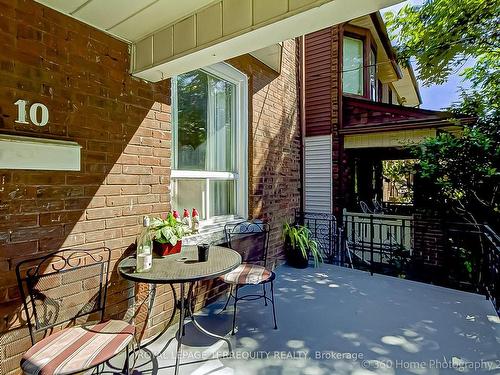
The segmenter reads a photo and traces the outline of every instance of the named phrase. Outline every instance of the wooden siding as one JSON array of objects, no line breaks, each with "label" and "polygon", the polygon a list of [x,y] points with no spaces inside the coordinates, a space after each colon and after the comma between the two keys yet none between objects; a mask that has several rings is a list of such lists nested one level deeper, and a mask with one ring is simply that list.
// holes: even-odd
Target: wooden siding
[{"label": "wooden siding", "polygon": [[[449,128],[457,125],[448,120],[452,117],[450,113],[439,111],[435,111],[406,107],[398,105],[379,103],[362,99],[354,98],[347,96],[343,96],[343,126],[339,133],[344,135],[351,134],[380,132],[384,132],[400,130],[412,130],[426,128]],[[462,117],[459,122],[463,125],[471,122],[472,118]]]},{"label": "wooden siding", "polygon": [[309,34],[305,36],[305,120],[306,136],[329,135],[332,131],[332,117],[333,113],[332,104],[332,80],[333,76],[332,63],[333,50],[332,35],[332,28],[328,28]]},{"label": "wooden siding", "polygon": [[343,122],[344,128],[359,126],[374,125],[381,125],[403,121],[420,120],[441,120],[451,116],[445,112],[428,110],[397,105],[376,102],[359,98],[355,98],[348,96],[344,96],[343,101]]}]

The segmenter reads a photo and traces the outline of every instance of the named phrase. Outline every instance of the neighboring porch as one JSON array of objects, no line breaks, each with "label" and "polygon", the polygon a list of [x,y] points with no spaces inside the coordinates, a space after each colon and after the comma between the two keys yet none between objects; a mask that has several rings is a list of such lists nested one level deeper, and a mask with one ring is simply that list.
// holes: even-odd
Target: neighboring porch
[{"label": "neighboring porch", "polygon": [[399,215],[411,215],[414,199],[415,181],[411,171],[415,156],[411,149],[427,138],[434,137],[441,132],[460,133],[462,125],[469,123],[471,118],[454,119],[450,113],[369,101],[343,95],[343,120],[340,134],[343,139],[344,155],[345,180],[343,186],[344,203],[343,207],[355,212],[374,213],[389,213]]},{"label": "neighboring porch", "polygon": [[[319,268],[300,270],[284,266],[277,268],[276,290],[278,321],[278,330],[272,329],[272,315],[270,307],[265,307],[262,300],[238,304],[238,331],[234,337],[236,351],[234,358],[209,359],[213,353],[224,356],[227,350],[224,343],[207,340],[188,325],[183,349],[186,354],[182,361],[194,363],[181,366],[181,374],[242,374],[246,375],[301,374],[315,375],[344,374],[423,374],[495,372],[500,370],[498,346],[500,342],[500,322],[491,303],[480,295],[379,275],[371,276],[365,272],[325,264]],[[166,350],[162,352],[163,346],[176,334],[173,326],[159,342],[147,348],[157,357],[151,360],[148,352],[142,350],[136,371],[143,374],[172,374],[176,341],[172,341]],[[221,334],[229,334],[231,327],[232,308],[217,316],[223,305],[221,301],[210,305],[199,313],[200,321]],[[123,362],[116,358],[117,366]]]}]

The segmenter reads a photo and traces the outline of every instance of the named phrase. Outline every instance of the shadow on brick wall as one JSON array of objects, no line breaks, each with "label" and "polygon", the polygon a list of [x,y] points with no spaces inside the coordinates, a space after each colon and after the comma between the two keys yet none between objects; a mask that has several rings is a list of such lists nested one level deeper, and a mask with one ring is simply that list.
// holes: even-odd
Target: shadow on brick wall
[{"label": "shadow on brick wall", "polygon": [[[15,267],[20,261],[52,252],[61,248],[91,248],[106,246],[112,250],[112,262],[118,261],[134,241],[144,214],[158,214],[168,209],[168,189],[171,150],[170,117],[170,84],[168,80],[154,85],[129,76],[129,54],[127,45],[75,20],[32,1],[3,3],[0,23],[7,26],[1,42],[3,59],[0,69],[0,132],[4,134],[75,141],[81,145],[81,168],[80,172],[11,170],[0,170],[0,374],[17,371],[21,354],[30,346],[26,330],[21,328],[25,323],[15,276]],[[19,99],[46,104],[49,110],[49,122],[45,127],[16,123],[17,107],[13,104]],[[135,287],[120,279],[115,270],[111,275],[108,313],[114,317],[125,317],[129,305],[129,289]]]}]

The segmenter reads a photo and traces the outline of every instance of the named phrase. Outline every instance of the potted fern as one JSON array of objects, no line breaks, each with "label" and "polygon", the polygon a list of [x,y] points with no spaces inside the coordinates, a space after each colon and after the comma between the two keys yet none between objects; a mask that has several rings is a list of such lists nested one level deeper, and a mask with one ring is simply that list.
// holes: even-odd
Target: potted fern
[{"label": "potted fern", "polygon": [[175,219],[172,213],[168,213],[165,219],[159,218],[152,218],[150,225],[150,229],[152,232],[153,240],[153,248],[160,256],[164,256],[181,252],[182,242],[182,237],[190,232],[188,227]]},{"label": "potted fern", "polygon": [[317,267],[323,262],[323,258],[317,242],[312,238],[310,229],[303,225],[292,225],[286,222],[283,227],[283,235],[285,242],[285,254],[288,264],[297,268],[307,268],[310,254],[313,258],[315,267]]}]

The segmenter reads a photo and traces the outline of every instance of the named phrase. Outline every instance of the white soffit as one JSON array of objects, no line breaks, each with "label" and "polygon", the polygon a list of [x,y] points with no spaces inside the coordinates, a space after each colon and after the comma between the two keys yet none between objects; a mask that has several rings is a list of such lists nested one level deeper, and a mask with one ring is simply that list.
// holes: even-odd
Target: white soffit
[{"label": "white soffit", "polygon": [[158,81],[166,78],[271,46],[277,43],[359,17],[398,3],[403,0],[35,0],[45,5],[97,28],[109,34],[132,44],[132,75],[151,81]]},{"label": "white soffit", "polygon": [[40,3],[97,28],[125,41],[134,42],[156,30],[173,23],[177,20],[213,2],[215,0],[34,0]]},{"label": "white soffit", "polygon": [[372,148],[402,147],[419,144],[425,139],[429,137],[436,137],[436,128],[427,128],[423,129],[404,130],[396,131],[378,132],[362,134],[344,135],[344,148],[347,149]]},{"label": "white soffit", "polygon": [[282,51],[282,43],[278,43],[249,53],[251,55],[272,69],[278,73],[282,72],[281,71]]},{"label": "white soffit", "polygon": [[392,86],[393,85],[398,95],[403,101],[403,106],[414,107],[418,107],[421,103],[418,94],[417,89],[413,81],[410,71],[406,67],[402,67],[401,70],[403,75],[402,79],[392,82]]}]

